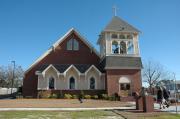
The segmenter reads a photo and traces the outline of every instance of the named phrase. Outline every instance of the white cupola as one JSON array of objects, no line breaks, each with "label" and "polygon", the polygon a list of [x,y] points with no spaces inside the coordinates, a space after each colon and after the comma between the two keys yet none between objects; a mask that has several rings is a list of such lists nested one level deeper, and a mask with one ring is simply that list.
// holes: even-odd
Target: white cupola
[{"label": "white cupola", "polygon": [[139,56],[139,49],[138,36],[140,32],[140,31],[135,28],[120,18],[116,16],[114,16],[110,22],[101,33],[99,36],[98,42],[97,42],[100,46],[100,51],[101,57],[108,56]]}]

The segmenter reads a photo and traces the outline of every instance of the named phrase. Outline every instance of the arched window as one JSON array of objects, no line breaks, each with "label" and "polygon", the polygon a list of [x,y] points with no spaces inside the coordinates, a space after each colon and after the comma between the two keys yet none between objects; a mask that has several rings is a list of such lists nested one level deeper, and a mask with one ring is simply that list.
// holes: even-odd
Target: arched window
[{"label": "arched window", "polygon": [[121,41],[120,44],[120,54],[126,54],[127,53],[126,48],[126,43],[123,41]]},{"label": "arched window", "polygon": [[112,53],[114,54],[118,54],[119,52],[118,42],[117,41],[113,41],[112,44]]},{"label": "arched window", "polygon": [[131,35],[127,35],[127,39],[133,39],[133,36]]},{"label": "arched window", "polygon": [[125,35],[122,34],[118,37],[121,39],[125,39]]},{"label": "arched window", "polygon": [[55,78],[51,77],[49,79],[49,89],[54,89],[54,79]]},{"label": "arched window", "polygon": [[118,35],[117,34],[113,34],[112,33],[111,38],[117,39],[118,37]]},{"label": "arched window", "polygon": [[75,80],[72,76],[69,80],[69,89],[75,89]]},{"label": "arched window", "polygon": [[89,82],[90,88],[91,89],[95,89],[95,79],[92,77],[91,77]]},{"label": "arched window", "polygon": [[126,77],[121,77],[119,80],[120,89],[123,90],[130,90],[130,84],[131,82],[129,81],[131,80]]}]

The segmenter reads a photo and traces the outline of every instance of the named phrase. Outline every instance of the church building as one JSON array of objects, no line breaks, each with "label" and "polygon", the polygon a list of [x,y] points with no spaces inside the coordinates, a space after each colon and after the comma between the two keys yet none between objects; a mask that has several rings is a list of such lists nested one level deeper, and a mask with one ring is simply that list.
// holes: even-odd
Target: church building
[{"label": "church building", "polygon": [[131,25],[117,16],[114,16],[104,29],[101,32],[97,40],[97,44],[100,46],[100,50],[98,51],[92,46],[90,42],[81,35],[77,30],[73,28],[71,29],[55,43],[26,70],[23,82],[23,97],[31,97],[35,98],[38,97],[38,93],[42,91],[46,91],[51,93],[74,94],[80,94],[81,90],[86,94],[90,95],[107,94],[110,96],[117,94],[121,97],[131,97],[133,93],[140,90],[142,85],[141,78],[141,74],[142,64],[140,55],[139,51],[139,47],[138,38],[140,31],[135,28]]}]

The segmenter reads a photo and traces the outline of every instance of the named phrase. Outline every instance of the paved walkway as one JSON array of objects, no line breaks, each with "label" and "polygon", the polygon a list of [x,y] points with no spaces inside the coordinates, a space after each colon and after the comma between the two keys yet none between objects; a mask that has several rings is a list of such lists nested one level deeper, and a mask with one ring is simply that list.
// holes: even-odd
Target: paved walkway
[{"label": "paved walkway", "polygon": [[[160,110],[162,111],[173,113],[176,113],[176,106],[170,106],[170,107],[163,109]],[[158,109],[159,111],[159,104],[155,103],[154,104],[154,109]],[[180,114],[180,106],[177,106],[177,113]]]},{"label": "paved walkway", "polygon": [[94,108],[0,108],[0,111],[25,111],[23,110],[30,111],[28,110],[41,111],[39,110],[45,111],[49,110],[50,111],[81,111],[85,110],[83,111],[88,110],[113,110],[117,109],[120,110],[124,110],[135,109],[135,106],[131,106],[133,107],[108,107]]}]

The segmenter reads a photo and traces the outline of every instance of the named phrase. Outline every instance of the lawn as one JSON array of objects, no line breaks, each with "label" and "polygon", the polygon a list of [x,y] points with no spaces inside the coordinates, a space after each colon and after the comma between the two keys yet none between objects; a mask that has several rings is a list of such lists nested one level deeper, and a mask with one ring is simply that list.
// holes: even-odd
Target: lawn
[{"label": "lawn", "polygon": [[125,119],[120,116],[121,115],[128,119],[180,119],[180,115],[173,114],[161,112],[145,113],[135,113],[120,111],[120,115],[119,115],[113,111],[71,111],[67,112],[55,111],[1,111],[0,114],[0,119]]},{"label": "lawn", "polygon": [[0,113],[0,119],[80,119],[78,118],[83,119],[122,119],[122,117],[116,114],[111,111],[79,111],[67,112],[51,111],[3,111],[1,112]]},{"label": "lawn", "polygon": [[172,114],[165,114],[167,115],[162,115],[149,117],[143,117],[140,119],[180,119],[180,115]]},{"label": "lawn", "polygon": [[158,111],[148,113],[144,113],[140,111],[141,112],[137,111],[119,111],[115,110],[115,112],[127,119],[180,119],[180,114],[174,114],[166,112],[162,112]]}]

